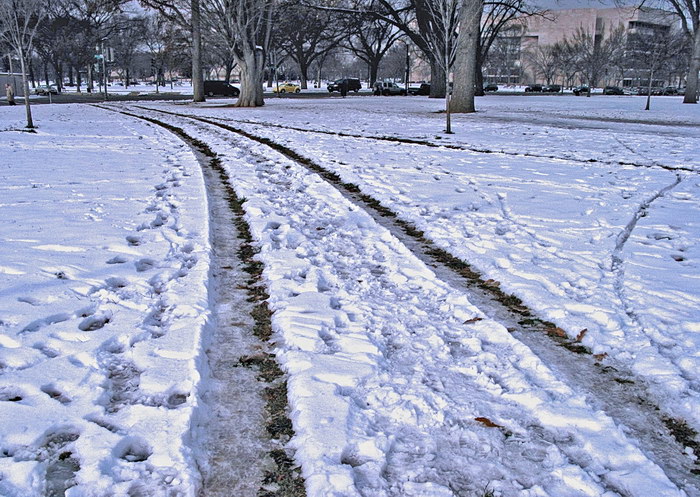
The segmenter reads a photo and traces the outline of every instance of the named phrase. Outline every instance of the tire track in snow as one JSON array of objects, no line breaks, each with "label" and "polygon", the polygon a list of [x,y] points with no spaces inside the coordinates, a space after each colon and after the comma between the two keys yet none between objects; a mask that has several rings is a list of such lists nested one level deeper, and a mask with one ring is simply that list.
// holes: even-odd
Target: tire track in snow
[{"label": "tire track in snow", "polygon": [[563,160],[569,162],[589,164],[596,163],[613,164],[643,168],[659,168],[672,171],[700,172],[697,168],[678,166],[667,166],[656,162],[650,163],[641,163],[621,161],[605,161],[597,159],[580,159],[524,152],[512,152],[444,143],[435,143],[430,141],[379,135],[374,136],[370,135],[303,128],[272,123],[247,120],[231,120],[214,116],[202,116],[211,121],[226,122],[236,122],[264,127],[285,129],[298,132],[320,134],[361,139],[372,141],[382,141],[426,146],[432,148],[441,148],[487,154],[499,154],[508,156]]},{"label": "tire track in snow", "polygon": [[[532,333],[532,331],[551,332],[552,325],[537,319],[517,301],[510,305],[497,301],[504,300],[509,296],[498,295],[494,298],[492,285],[479,280],[462,261],[454,259],[446,261],[443,253],[436,257],[436,248],[416,230],[369,196],[361,192],[357,186],[344,183],[338,176],[283,146],[271,141],[208,119],[153,109],[144,109],[190,119],[233,132],[272,147],[307,168],[321,175],[355,204],[360,204],[404,243],[408,248],[433,267],[440,277],[456,286],[467,289],[473,302],[478,302],[487,315],[496,317],[539,355],[565,382],[584,394],[594,407],[601,409],[625,427],[628,434],[638,440],[640,445],[680,488],[684,488],[689,495],[698,496],[700,492],[693,476],[695,469],[692,461],[683,455],[683,447],[674,438],[657,407],[648,401],[643,382],[636,380],[632,374],[601,363],[591,355],[573,355],[568,350],[582,352],[584,348],[578,344],[567,342],[554,334],[553,341],[542,333]],[[565,344],[566,348],[554,346],[552,341]]]},{"label": "tire track in snow", "polygon": [[266,301],[267,296],[260,286],[261,265],[253,259],[257,249],[253,246],[249,228],[243,216],[242,205],[216,155],[203,143],[187,135],[184,131],[154,119],[109,107],[94,106],[146,121],[169,130],[191,147],[201,165],[207,191],[211,224],[212,262],[211,282],[213,317],[208,336],[204,338],[206,364],[202,364],[204,381],[199,394],[201,404],[193,419],[193,438],[202,479],[198,497],[228,497],[232,495],[267,497],[305,497],[304,487],[285,446],[293,433],[286,415],[286,382],[269,349],[269,312]]},{"label": "tire track in snow", "polygon": [[625,296],[624,281],[625,276],[624,265],[624,259],[622,253],[627,242],[640,219],[646,216],[652,203],[676,187],[683,181],[683,177],[678,173],[674,182],[655,193],[641,203],[633,214],[632,218],[618,235],[616,239],[616,244],[611,257],[611,270],[615,276],[614,288],[619,298],[622,303],[626,313],[641,330],[644,327],[629,301]]}]

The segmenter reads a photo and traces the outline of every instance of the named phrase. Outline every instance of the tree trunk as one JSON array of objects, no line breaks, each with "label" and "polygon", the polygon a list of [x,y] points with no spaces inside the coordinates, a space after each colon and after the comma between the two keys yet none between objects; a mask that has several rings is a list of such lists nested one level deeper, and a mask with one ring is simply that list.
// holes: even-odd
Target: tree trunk
[{"label": "tree trunk", "polygon": [[463,0],[460,23],[460,30],[455,53],[454,76],[454,86],[450,106],[451,112],[464,113],[471,113],[476,111],[474,102],[475,92],[477,61],[480,31],[480,24],[483,7],[483,0]]},{"label": "tree trunk", "polygon": [[378,70],[381,58],[380,60],[378,57],[372,57],[368,64],[369,72],[369,87],[372,88],[377,80]]},{"label": "tree trunk", "polygon": [[30,59],[29,66],[29,74],[33,89],[34,88],[36,88],[36,84],[34,66],[33,62]]},{"label": "tree trunk", "polygon": [[201,49],[201,23],[200,0],[191,0],[191,23],[192,45],[192,72],[193,102],[204,102],[205,100],[203,85],[202,56]]},{"label": "tree trunk", "polygon": [[262,50],[256,50],[252,47],[247,46],[243,48],[243,57],[237,60],[241,74],[241,93],[235,105],[237,107],[256,107],[264,105],[262,84],[263,70],[263,55]]},{"label": "tree trunk", "polygon": [[299,63],[301,82],[300,80],[300,85],[301,89],[308,89],[308,72],[309,68],[307,63],[306,61]]},{"label": "tree trunk", "polygon": [[62,93],[63,85],[63,65],[64,64],[60,63],[57,65],[56,74],[56,86],[58,91]]},{"label": "tree trunk", "polygon": [[480,61],[477,60],[475,76],[476,74],[475,93],[476,96],[484,96],[484,82],[482,70]]},{"label": "tree trunk", "polygon": [[697,103],[698,83],[698,73],[700,70],[700,21],[695,29],[693,44],[693,49],[690,57],[688,74],[686,82],[686,91],[684,97],[683,103]]},{"label": "tree trunk", "polygon": [[20,50],[19,52],[22,75],[23,88],[25,107],[26,112],[27,128],[33,129],[34,127],[31,111],[29,95],[29,87],[27,75],[27,64],[25,58],[24,50]]},{"label": "tree trunk", "polygon": [[225,71],[224,80],[226,83],[230,83],[231,77],[232,72],[235,64],[233,60],[227,60],[225,64]]},{"label": "tree trunk", "polygon": [[429,98],[445,98],[446,94],[446,87],[447,85],[444,70],[436,60],[431,59],[431,86]]},{"label": "tree trunk", "polygon": [[647,96],[645,110],[650,110],[651,90],[652,85],[653,81],[653,74],[654,74],[653,70],[650,72],[647,91]]}]

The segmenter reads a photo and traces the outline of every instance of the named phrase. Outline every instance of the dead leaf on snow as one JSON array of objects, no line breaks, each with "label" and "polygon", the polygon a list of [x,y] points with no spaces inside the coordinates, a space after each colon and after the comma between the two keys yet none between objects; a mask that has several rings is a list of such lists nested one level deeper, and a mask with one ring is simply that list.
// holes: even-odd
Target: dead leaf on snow
[{"label": "dead leaf on snow", "polygon": [[567,336],[566,332],[562,329],[558,327],[554,326],[556,327],[549,327],[546,329],[546,333],[550,335],[557,336],[563,338]]},{"label": "dead leaf on snow", "polygon": [[607,353],[603,353],[599,354],[594,354],[593,356],[597,361],[601,361],[605,358],[607,357]]},{"label": "dead leaf on snow", "polygon": [[495,423],[493,422],[489,419],[485,417],[478,417],[473,419],[476,419],[474,420],[488,427],[495,428],[503,428],[503,426]]},{"label": "dead leaf on snow", "polygon": [[574,339],[578,342],[581,342],[583,339],[588,330],[586,329],[581,330],[576,337],[576,339]]},{"label": "dead leaf on snow", "polygon": [[469,324],[477,322],[482,320],[484,319],[479,317],[476,317],[469,319],[463,322],[465,323],[462,324]]}]

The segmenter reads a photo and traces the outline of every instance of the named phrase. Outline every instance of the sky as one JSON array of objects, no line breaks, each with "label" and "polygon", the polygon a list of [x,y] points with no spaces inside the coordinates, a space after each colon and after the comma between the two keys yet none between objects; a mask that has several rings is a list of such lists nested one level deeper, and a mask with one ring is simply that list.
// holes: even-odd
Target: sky
[{"label": "sky", "polygon": [[564,9],[587,8],[596,8],[615,7],[615,0],[540,0],[537,4],[543,7],[553,9]]}]

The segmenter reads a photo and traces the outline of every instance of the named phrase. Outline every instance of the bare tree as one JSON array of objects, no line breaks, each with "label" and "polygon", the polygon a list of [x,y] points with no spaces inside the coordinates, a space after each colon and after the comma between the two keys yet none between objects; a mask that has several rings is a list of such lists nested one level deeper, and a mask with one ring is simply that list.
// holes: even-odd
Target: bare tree
[{"label": "bare tree", "polygon": [[203,86],[202,45],[202,9],[200,4],[200,0],[179,0],[140,0],[143,5],[157,10],[167,19],[190,31],[191,39],[192,75],[193,97],[194,102],[201,102],[205,101]]},{"label": "bare tree", "polygon": [[624,27],[620,26],[612,31],[609,37],[605,38],[593,34],[582,28],[577,29],[572,37],[564,40],[567,52],[575,54],[574,63],[577,71],[588,85],[588,96],[591,96],[591,89],[596,86],[608,68],[615,59],[618,52],[624,49]]},{"label": "bare tree", "polygon": [[[449,76],[453,66],[457,49],[457,37],[461,16],[462,0],[433,0],[429,6],[431,13],[430,19],[433,25],[427,32],[427,42],[430,52],[434,57],[434,63],[439,66],[443,73],[445,81],[449,82]],[[446,126],[445,133],[452,133],[451,126],[451,118],[450,91],[446,91],[445,96]]]},{"label": "bare tree", "polygon": [[374,84],[377,79],[379,64],[393,46],[397,40],[404,36],[403,32],[399,30],[396,26],[378,18],[365,16],[356,16],[354,20],[350,26],[352,35],[349,39],[346,46],[354,54],[368,65],[369,69],[369,83],[370,87]]},{"label": "bare tree", "polygon": [[284,50],[292,60],[298,64],[301,75],[301,87],[306,90],[309,77],[309,69],[315,61],[322,59],[330,52],[339,47],[340,43],[348,37],[348,28],[345,16],[325,10],[315,9],[300,5],[287,4],[282,7],[281,13],[275,23],[274,35],[276,39],[276,44]]},{"label": "bare tree", "polygon": [[[477,82],[476,87],[477,95],[483,95],[483,67],[494,44],[503,32],[511,32],[522,28],[522,24],[515,22],[516,18],[521,19],[536,15],[541,16],[547,15],[547,11],[538,9],[530,4],[529,0],[492,0],[484,2],[483,14],[480,23],[479,49],[477,54],[476,71]],[[500,55],[506,55],[502,51]]]},{"label": "bare tree", "polygon": [[266,55],[270,47],[272,23],[273,5],[272,0],[215,0],[226,2],[227,9],[231,17],[232,26],[236,41],[233,49],[235,58],[241,71],[241,93],[235,105],[241,107],[255,107],[264,105],[263,91],[262,87],[265,67]]},{"label": "bare tree", "polygon": [[[686,78],[686,90],[683,103],[697,103],[699,87],[698,84],[698,74],[700,71],[700,0],[660,0],[667,6],[669,6],[680,16],[682,28],[687,37],[691,42],[691,47],[688,68],[688,72]],[[646,1],[642,1],[643,6]]]},{"label": "bare tree", "polygon": [[685,35],[669,31],[663,32],[657,32],[653,34],[644,34],[636,33],[629,36],[627,47],[627,56],[637,71],[643,71],[648,73],[647,86],[647,97],[645,110],[650,110],[650,105],[654,78],[670,66],[671,62],[680,56],[685,49]]},{"label": "bare tree", "polygon": [[46,12],[43,3],[39,0],[0,0],[0,37],[15,51],[19,58],[22,73],[23,87],[27,124],[26,128],[34,128],[29,99],[28,68],[29,58],[32,52],[34,39],[37,30]]},{"label": "bare tree", "polygon": [[534,69],[536,73],[536,75],[544,79],[547,85],[551,84],[555,77],[559,67],[559,61],[557,57],[557,52],[554,46],[548,45],[542,45],[528,51],[524,54],[526,59]]},{"label": "bare tree", "polygon": [[[438,38],[445,33],[441,31],[435,32],[431,31],[440,25],[440,21],[433,18],[436,10],[433,0],[359,0],[354,5],[347,7],[331,6],[322,4],[320,0],[306,0],[313,3],[314,8],[336,11],[352,15],[370,16],[388,23],[394,26],[404,33],[415,47],[423,53],[430,63],[431,71],[431,98],[443,98],[446,94],[446,87],[445,73],[441,64],[443,49],[442,42],[438,43]],[[456,32],[451,34],[456,37]]]},{"label": "bare tree", "polygon": [[136,16],[138,17],[125,17],[119,21],[120,28],[110,39],[110,44],[114,50],[116,66],[124,79],[125,87],[129,86],[132,80],[134,60],[138,49],[143,41],[143,36],[146,31],[146,17]]},{"label": "bare tree", "polygon": [[555,58],[559,72],[563,75],[565,86],[572,87],[578,71],[577,62],[577,54],[571,44],[561,41],[563,42],[558,42],[553,45],[554,58]]}]

